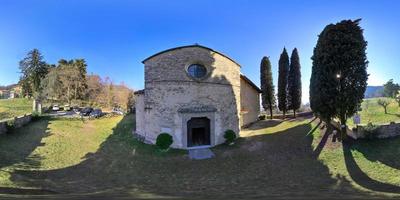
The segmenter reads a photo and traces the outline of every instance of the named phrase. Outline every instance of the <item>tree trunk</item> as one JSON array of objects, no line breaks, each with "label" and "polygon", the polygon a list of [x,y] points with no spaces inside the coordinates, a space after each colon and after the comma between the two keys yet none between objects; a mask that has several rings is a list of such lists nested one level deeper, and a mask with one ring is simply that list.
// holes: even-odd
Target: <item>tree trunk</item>
[{"label": "tree trunk", "polygon": [[283,119],[287,118],[286,117],[285,114],[286,116],[286,111],[284,109],[283,114]]},{"label": "tree trunk", "polygon": [[384,107],[384,111],[386,115],[387,113],[387,107]]},{"label": "tree trunk", "polygon": [[272,106],[269,107],[270,113],[270,119],[273,119],[273,115]]},{"label": "tree trunk", "polygon": [[296,110],[294,109],[293,108],[294,118],[296,118]]},{"label": "tree trunk", "polygon": [[347,136],[347,132],[346,121],[345,117],[341,117],[340,122],[340,139],[342,142],[346,140]]},{"label": "tree trunk", "polygon": [[67,93],[68,103],[70,103],[70,88],[68,85],[67,89]]}]

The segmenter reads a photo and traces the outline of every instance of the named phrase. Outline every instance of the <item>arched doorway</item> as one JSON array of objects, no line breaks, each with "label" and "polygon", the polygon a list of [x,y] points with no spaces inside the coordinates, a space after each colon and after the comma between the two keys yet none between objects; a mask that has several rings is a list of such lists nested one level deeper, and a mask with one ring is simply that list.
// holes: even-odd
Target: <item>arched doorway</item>
[{"label": "arched doorway", "polygon": [[189,147],[200,146],[209,145],[211,144],[210,135],[210,121],[208,118],[204,117],[194,117],[196,118],[191,118],[187,123],[187,146]]}]

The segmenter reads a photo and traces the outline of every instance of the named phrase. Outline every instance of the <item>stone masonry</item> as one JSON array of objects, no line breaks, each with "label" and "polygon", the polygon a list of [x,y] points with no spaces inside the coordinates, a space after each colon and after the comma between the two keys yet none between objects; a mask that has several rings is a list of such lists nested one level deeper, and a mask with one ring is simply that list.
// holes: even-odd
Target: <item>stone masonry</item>
[{"label": "stone masonry", "polygon": [[[259,108],[259,97],[258,88],[241,86],[247,82],[241,82],[240,66],[236,62],[222,54],[203,46],[195,45],[191,46],[181,47],[162,52],[151,57],[143,61],[145,68],[145,87],[144,91],[137,92],[136,119],[136,134],[144,138],[145,142],[154,144],[157,137],[162,131],[172,135],[174,142],[172,147],[177,148],[187,148],[187,123],[191,118],[202,117],[207,117],[210,121],[211,146],[223,143],[225,141],[223,137],[224,132],[229,128],[239,135],[241,122],[250,123],[257,119]],[[241,88],[245,88],[245,90],[252,90],[247,98],[250,103],[245,104],[252,112],[247,120],[241,120]],[[187,68],[192,64],[201,64],[207,68],[207,75],[201,79],[194,79],[188,75]],[[253,106],[250,104],[258,104]]]}]

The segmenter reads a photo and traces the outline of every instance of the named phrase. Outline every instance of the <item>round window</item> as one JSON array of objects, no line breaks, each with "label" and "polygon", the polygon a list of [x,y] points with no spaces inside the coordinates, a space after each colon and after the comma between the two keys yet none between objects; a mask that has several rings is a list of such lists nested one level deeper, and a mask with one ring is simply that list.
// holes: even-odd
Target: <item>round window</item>
[{"label": "round window", "polygon": [[196,78],[204,78],[202,77],[206,76],[207,71],[206,67],[200,64],[193,64],[188,67],[188,73],[191,77]]}]

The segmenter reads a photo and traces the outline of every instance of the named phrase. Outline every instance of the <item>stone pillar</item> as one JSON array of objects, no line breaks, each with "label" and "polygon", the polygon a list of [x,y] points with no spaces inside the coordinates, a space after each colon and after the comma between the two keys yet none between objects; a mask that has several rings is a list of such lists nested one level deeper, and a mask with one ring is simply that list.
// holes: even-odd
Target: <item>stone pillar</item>
[{"label": "stone pillar", "polygon": [[32,111],[35,112],[37,108],[36,105],[36,99],[33,100]]},{"label": "stone pillar", "polygon": [[41,114],[42,112],[42,105],[40,100],[36,99],[33,100],[32,110],[33,112],[37,112]]},{"label": "stone pillar", "polygon": [[42,103],[40,102],[38,102],[37,106],[37,110],[39,114],[42,114]]}]

